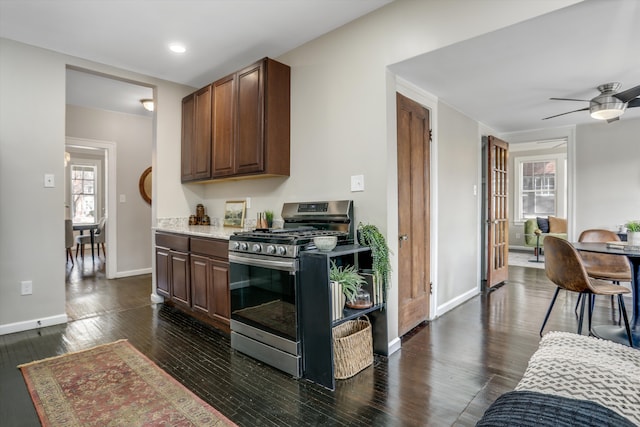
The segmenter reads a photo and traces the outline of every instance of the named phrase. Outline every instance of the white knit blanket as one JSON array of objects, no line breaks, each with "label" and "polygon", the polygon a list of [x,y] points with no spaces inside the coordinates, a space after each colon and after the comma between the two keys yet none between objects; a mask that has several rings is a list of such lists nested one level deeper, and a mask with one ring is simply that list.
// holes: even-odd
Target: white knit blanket
[{"label": "white knit blanket", "polygon": [[528,390],[576,399],[594,401],[613,410],[640,426],[640,350],[601,339],[564,332],[550,332],[541,339],[539,348],[531,358],[522,380],[517,385],[516,390]]}]

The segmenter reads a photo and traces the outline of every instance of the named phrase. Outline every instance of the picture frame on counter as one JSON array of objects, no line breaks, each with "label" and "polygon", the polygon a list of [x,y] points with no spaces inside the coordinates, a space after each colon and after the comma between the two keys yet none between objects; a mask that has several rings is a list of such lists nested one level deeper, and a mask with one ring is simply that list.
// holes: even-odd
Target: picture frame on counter
[{"label": "picture frame on counter", "polygon": [[225,206],[224,222],[224,226],[235,227],[243,227],[244,225],[246,209],[246,201],[242,200],[243,201],[226,201]]}]

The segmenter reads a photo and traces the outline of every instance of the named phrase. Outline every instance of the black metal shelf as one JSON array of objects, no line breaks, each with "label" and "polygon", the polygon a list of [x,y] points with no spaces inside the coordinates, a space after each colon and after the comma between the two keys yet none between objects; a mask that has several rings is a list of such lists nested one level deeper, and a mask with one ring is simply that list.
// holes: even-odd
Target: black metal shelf
[{"label": "black metal shelf", "polygon": [[329,276],[331,261],[344,265],[354,265],[360,269],[370,269],[372,264],[371,247],[355,245],[341,245],[330,251],[309,250],[301,253],[300,262],[300,290],[299,294],[301,335],[302,341],[303,377],[309,380],[333,390],[335,389],[333,344],[333,327],[367,314],[372,327],[374,353],[388,355],[388,340],[385,304],[377,304],[369,308],[359,310],[344,308],[344,318],[333,321],[331,316],[332,306]]},{"label": "black metal shelf", "polygon": [[333,322],[332,326],[334,327],[339,325],[347,321],[356,319],[364,315],[380,310],[384,310],[386,304],[378,304],[368,308],[364,309],[355,309],[345,308],[343,311],[343,317]]}]

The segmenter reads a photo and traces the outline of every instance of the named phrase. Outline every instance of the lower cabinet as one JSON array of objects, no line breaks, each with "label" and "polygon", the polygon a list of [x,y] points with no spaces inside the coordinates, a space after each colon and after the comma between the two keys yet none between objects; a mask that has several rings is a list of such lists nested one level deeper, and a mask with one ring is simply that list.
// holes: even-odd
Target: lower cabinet
[{"label": "lower cabinet", "polygon": [[190,237],[185,235],[156,232],[156,277],[157,293],[167,298],[171,303],[197,318],[227,332],[229,331],[230,306],[229,287],[229,267],[227,251],[228,244],[227,240]]},{"label": "lower cabinet", "polygon": [[217,260],[206,256],[191,254],[191,278],[192,306],[193,310],[206,315],[228,325],[230,314],[229,287],[229,263],[221,260]]}]

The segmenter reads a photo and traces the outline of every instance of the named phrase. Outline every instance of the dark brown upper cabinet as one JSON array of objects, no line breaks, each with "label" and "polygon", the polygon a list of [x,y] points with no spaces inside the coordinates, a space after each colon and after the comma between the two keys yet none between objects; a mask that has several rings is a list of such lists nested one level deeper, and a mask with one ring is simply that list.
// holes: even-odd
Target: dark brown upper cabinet
[{"label": "dark brown upper cabinet", "polygon": [[209,179],[211,175],[211,117],[212,95],[212,86],[209,85],[182,99],[182,142],[181,149],[182,153],[181,176],[183,182],[198,180]]},{"label": "dark brown upper cabinet", "polygon": [[[265,58],[239,71],[218,80],[210,85],[211,97],[209,126],[210,132],[210,173],[205,177],[194,174],[188,179],[185,170],[185,156],[194,151],[193,141],[198,141],[197,136],[186,138],[185,123],[189,123],[189,114],[195,117],[195,130],[200,126],[207,127],[206,119],[200,120],[196,105],[192,114],[188,102],[183,101],[183,182],[189,181],[248,178],[262,176],[290,176],[290,67],[269,58]],[[197,130],[192,132],[197,135]]]}]

